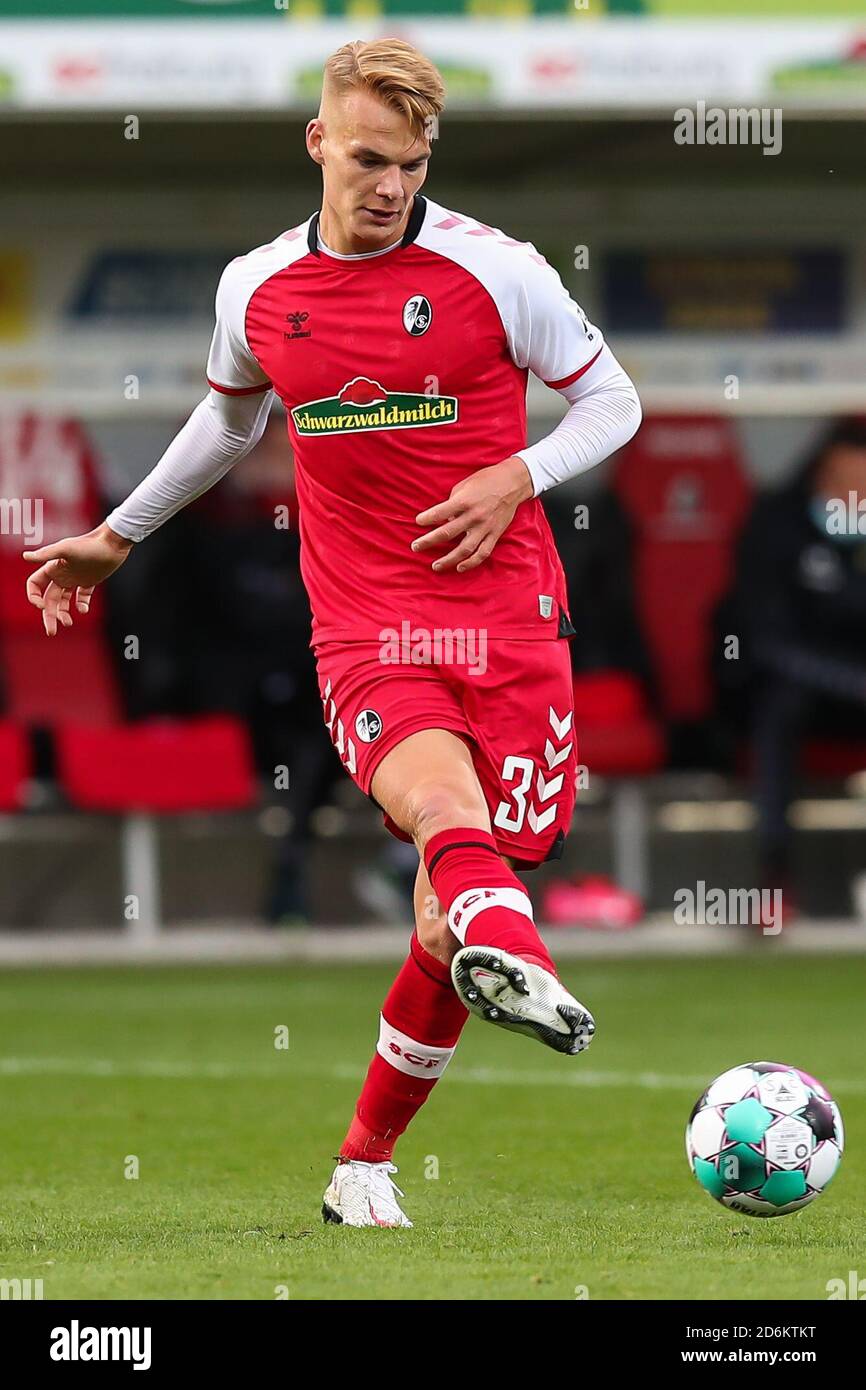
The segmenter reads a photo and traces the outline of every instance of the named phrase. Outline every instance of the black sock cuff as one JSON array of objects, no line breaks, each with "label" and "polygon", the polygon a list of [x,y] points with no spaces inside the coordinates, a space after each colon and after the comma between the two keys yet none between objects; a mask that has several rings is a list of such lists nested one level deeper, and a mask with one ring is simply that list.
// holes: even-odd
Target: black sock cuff
[{"label": "black sock cuff", "polygon": [[428,876],[432,877],[433,870],[445,854],[453,850],[460,850],[470,848],[476,848],[488,851],[498,859],[502,858],[497,849],[484,841],[472,840],[459,841],[440,847],[432,856],[429,862],[425,860]]}]

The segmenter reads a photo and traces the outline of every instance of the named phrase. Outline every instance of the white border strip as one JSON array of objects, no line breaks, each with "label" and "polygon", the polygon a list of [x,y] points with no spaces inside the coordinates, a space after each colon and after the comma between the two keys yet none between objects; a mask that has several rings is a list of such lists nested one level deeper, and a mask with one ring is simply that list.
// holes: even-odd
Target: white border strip
[{"label": "white border strip", "polygon": [[[192,1063],[169,1060],[116,1061],[104,1058],[0,1057],[0,1077],[67,1076],[96,1079],[136,1078],[162,1080],[184,1079],[193,1081],[269,1079],[283,1087],[293,1079],[313,1078],[356,1085],[365,1077],[366,1068],[345,1064],[321,1067],[278,1063],[271,1066],[240,1066],[235,1062]],[[505,1069],[458,1066],[449,1070],[449,1082],[488,1087],[615,1088],[657,1091],[687,1091],[696,1095],[708,1084],[706,1075],[588,1069],[578,1064],[567,1069],[554,1066],[548,1069]],[[841,1079],[833,1077],[833,1095],[866,1096],[866,1079]]]},{"label": "white border strip", "polygon": [[[127,938],[122,929],[84,932],[0,932],[0,968],[63,967],[109,965],[241,963],[284,961],[332,963],[398,962],[407,955],[411,932],[408,920],[406,927],[371,927],[349,926],[303,930],[272,930],[240,923],[209,926],[176,924],[163,931],[152,943],[141,944]],[[540,933],[555,960],[613,959],[639,957],[722,957],[772,950],[775,955],[866,954],[866,924],[853,920],[800,921],[775,938],[765,938],[751,930],[732,926],[677,926],[668,915],[658,914],[635,928],[622,931],[540,927]]]}]

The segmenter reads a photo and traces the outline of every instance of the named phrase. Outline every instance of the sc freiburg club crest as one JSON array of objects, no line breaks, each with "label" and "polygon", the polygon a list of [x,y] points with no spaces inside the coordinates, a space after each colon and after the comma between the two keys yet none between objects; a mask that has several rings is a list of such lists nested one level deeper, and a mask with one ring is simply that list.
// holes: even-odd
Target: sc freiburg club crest
[{"label": "sc freiburg club crest", "polygon": [[361,712],[357,717],[355,723],[355,731],[358,737],[365,743],[372,743],[379,737],[382,731],[382,721],[378,713],[370,708]]},{"label": "sc freiburg club crest", "polygon": [[432,307],[429,300],[421,294],[415,294],[407,301],[403,309],[403,324],[406,331],[412,336],[420,336],[426,332],[432,320]]}]

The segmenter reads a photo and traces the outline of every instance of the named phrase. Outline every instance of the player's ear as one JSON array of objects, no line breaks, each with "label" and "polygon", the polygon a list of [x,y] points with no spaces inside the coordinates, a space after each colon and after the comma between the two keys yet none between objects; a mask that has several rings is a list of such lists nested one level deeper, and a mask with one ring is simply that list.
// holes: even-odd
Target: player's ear
[{"label": "player's ear", "polygon": [[312,160],[321,166],[324,162],[321,146],[324,135],[323,124],[319,117],[311,119],[306,128],[305,135],[306,148]]}]

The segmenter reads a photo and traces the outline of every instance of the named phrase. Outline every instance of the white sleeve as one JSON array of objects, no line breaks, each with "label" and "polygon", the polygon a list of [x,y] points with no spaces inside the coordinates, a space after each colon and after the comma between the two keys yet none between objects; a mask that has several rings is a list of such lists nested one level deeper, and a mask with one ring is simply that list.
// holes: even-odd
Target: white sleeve
[{"label": "white sleeve", "polygon": [[571,404],[568,412],[552,432],[536,444],[518,451],[531,476],[535,496],[542,492],[594,467],[628,442],[639,427],[642,416],[640,400],[630,379],[607,346],[603,346],[596,358],[568,384],[557,388]]},{"label": "white sleeve", "polygon": [[119,535],[139,543],[184,507],[210,488],[253,448],[264,432],[273,396],[271,391],[230,395],[211,390],[173,440],[155,467],[122,504],[106,518],[108,526]]},{"label": "white sleeve", "polygon": [[230,395],[253,394],[271,389],[271,384],[249,346],[246,334],[246,314],[251,293],[258,281],[250,278],[249,257],[239,257],[225,268],[217,288],[215,304],[216,321],[208,358],[207,371],[208,383],[212,388]]},{"label": "white sleeve", "polygon": [[529,369],[552,389],[563,390],[598,357],[604,345],[603,335],[571,297],[557,273],[531,245],[527,244],[520,263],[521,275],[506,327],[511,355],[518,367]]}]

